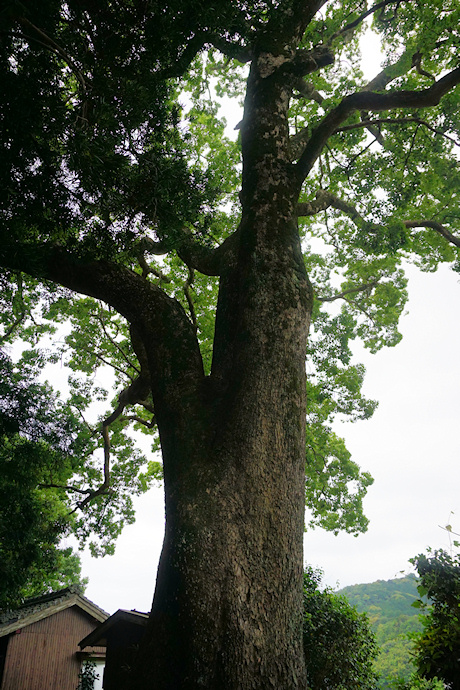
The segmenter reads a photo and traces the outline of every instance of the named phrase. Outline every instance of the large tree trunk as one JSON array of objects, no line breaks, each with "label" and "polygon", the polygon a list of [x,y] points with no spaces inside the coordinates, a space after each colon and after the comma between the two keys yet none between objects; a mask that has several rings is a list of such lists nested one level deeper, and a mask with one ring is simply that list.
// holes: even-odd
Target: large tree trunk
[{"label": "large tree trunk", "polygon": [[150,622],[133,687],[139,690],[193,690],[302,689],[306,686],[301,634],[304,503],[305,353],[311,303],[311,294],[301,255],[297,228],[294,219],[296,191],[288,173],[286,109],[288,100],[276,84],[269,84],[271,104],[270,121],[259,112],[269,100],[257,72],[251,79],[245,118],[262,123],[262,128],[277,129],[279,137],[264,138],[264,132],[246,123],[243,135],[244,159],[243,214],[238,243],[221,279],[212,372],[203,382],[199,404],[191,396],[188,414],[178,417],[157,405],[165,472],[166,532]]},{"label": "large tree trunk", "polygon": [[[166,531],[148,637],[143,656],[143,675],[135,687],[174,690],[198,688],[229,690],[273,688],[289,690],[305,687],[301,641],[301,613],[302,543],[304,512],[304,360],[307,313],[292,290],[288,296],[282,271],[264,272],[267,288],[258,287],[238,335],[242,345],[225,390],[214,390],[212,377],[206,382],[201,419],[191,413],[188,425],[179,430],[173,417],[161,433],[165,463]],[[280,295],[275,307],[273,287]],[[296,284],[291,270],[291,287]],[[248,286],[247,302],[252,300]]]}]

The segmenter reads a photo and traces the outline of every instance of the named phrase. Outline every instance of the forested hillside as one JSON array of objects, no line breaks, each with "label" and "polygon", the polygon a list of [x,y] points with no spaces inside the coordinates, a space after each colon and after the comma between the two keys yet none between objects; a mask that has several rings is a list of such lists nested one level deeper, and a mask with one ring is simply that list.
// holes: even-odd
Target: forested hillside
[{"label": "forested hillside", "polygon": [[376,669],[381,678],[381,688],[387,687],[386,679],[391,676],[408,677],[414,669],[410,659],[411,642],[406,634],[421,630],[421,625],[419,621],[419,610],[412,607],[412,603],[418,598],[417,588],[417,579],[413,574],[409,576],[386,581],[379,580],[373,583],[353,585],[340,590],[358,610],[368,614],[372,628],[375,633],[381,653],[375,663]]}]

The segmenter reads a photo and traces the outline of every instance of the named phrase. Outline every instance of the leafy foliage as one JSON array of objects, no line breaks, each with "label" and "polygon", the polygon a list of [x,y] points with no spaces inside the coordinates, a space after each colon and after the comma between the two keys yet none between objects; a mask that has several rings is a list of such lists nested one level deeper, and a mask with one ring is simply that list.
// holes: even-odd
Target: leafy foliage
[{"label": "leafy foliage", "polygon": [[377,654],[377,646],[366,615],[358,613],[355,607],[350,604],[345,596],[333,592],[329,589],[320,590],[321,572],[308,567],[304,574],[304,622],[303,627],[304,649],[307,668],[308,687],[314,690],[344,690],[352,687],[370,690],[376,688],[376,675],[373,669],[373,661]]},{"label": "leafy foliage", "polygon": [[386,688],[391,687],[391,678],[399,677],[405,683],[415,671],[411,656],[412,643],[410,638],[415,633],[420,631],[422,626],[418,615],[412,606],[418,597],[416,577],[411,575],[386,581],[380,580],[376,582],[345,587],[340,591],[359,612],[367,614],[379,648],[379,654],[375,660],[374,667],[379,677],[379,687]]},{"label": "leafy foliage", "polygon": [[427,596],[429,604],[423,599],[419,599],[417,603],[426,615],[421,617],[423,624],[423,630],[415,639],[415,651],[414,658],[418,673],[421,677],[429,679],[438,678],[443,680],[451,690],[457,690],[460,686],[460,617],[459,613],[460,599],[460,560],[458,555],[452,556],[442,550],[429,551],[428,555],[420,554],[412,560],[417,570],[420,580],[418,590],[421,597]]},{"label": "leafy foliage", "polygon": [[393,690],[444,690],[445,687],[442,681],[436,679],[430,680],[420,678],[417,674],[413,674],[407,681],[401,678],[392,680],[388,686]]},{"label": "leafy foliage", "polygon": [[57,483],[65,484],[73,474],[75,467],[75,455],[79,449],[75,420],[67,415],[48,387],[29,381],[26,387],[23,377],[14,374],[12,365],[5,355],[0,354],[0,608],[14,607],[24,598],[74,584],[85,585],[81,578],[79,557],[69,548],[60,548],[60,541],[73,527],[63,490],[52,486]]},{"label": "leafy foliage", "polygon": [[83,662],[81,670],[79,674],[79,682],[78,686],[76,690],[94,690],[95,682],[97,680],[98,676],[96,669],[96,664],[92,660]]}]

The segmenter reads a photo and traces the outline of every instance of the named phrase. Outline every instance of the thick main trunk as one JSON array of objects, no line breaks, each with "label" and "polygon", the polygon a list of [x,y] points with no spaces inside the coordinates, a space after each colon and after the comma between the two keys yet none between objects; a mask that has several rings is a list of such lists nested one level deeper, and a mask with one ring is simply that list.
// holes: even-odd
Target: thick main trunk
[{"label": "thick main trunk", "polygon": [[[232,385],[220,401],[214,400],[216,417],[222,419],[213,438],[200,433],[200,423],[189,430],[188,434],[202,436],[202,441],[184,440],[183,449],[174,444],[174,470],[166,479],[166,533],[144,659],[144,674],[136,687],[175,690],[198,688],[229,690],[273,688],[289,690],[305,687],[301,641],[301,596],[304,471],[302,447],[302,402],[303,376],[288,356],[262,373],[254,360],[254,372],[236,372]],[[287,329],[282,335],[287,343],[296,336]],[[266,347],[276,349],[276,343],[266,341]]]},{"label": "thick main trunk", "polygon": [[216,348],[220,338],[233,344],[228,353],[223,345],[210,377],[204,381],[199,416],[191,410],[187,425],[180,429],[175,417],[159,419],[165,463],[166,533],[150,624],[140,661],[141,675],[135,679],[137,689],[180,690],[200,688],[226,690],[266,689],[289,690],[305,688],[301,634],[301,612],[302,542],[304,511],[305,346],[310,308],[308,285],[294,241],[282,250],[276,247],[243,249],[244,258],[228,279],[229,295],[222,294],[219,307],[227,317],[216,325]]},{"label": "thick main trunk", "polygon": [[212,371],[190,402],[190,413],[178,417],[156,403],[165,467],[166,533],[150,623],[141,653],[134,687],[138,690],[267,690],[303,690],[306,685],[301,636],[304,499],[305,352],[312,298],[302,259],[294,215],[296,192],[287,158],[287,118],[288,96],[281,79],[264,79],[256,67],[250,79],[243,134],[243,214],[238,243],[221,278]]}]

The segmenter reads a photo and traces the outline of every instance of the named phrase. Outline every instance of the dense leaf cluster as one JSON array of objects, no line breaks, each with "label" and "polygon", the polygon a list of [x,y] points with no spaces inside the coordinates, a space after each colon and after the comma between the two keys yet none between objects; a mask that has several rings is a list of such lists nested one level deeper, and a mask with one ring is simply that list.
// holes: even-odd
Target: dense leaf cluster
[{"label": "dense leaf cluster", "polygon": [[15,373],[9,359],[0,351],[0,608],[15,607],[25,596],[32,596],[73,584],[82,584],[79,558],[70,547],[60,548],[61,538],[68,534],[73,526],[63,490],[52,486],[67,483],[74,473],[81,448],[78,438],[76,420],[65,410],[46,385],[36,383],[23,371],[21,376]]},{"label": "dense leaf cluster", "polygon": [[304,618],[303,629],[304,649],[307,668],[308,687],[314,690],[343,690],[347,688],[359,688],[363,690],[374,690],[377,686],[377,677],[373,669],[373,661],[377,655],[378,649],[366,615],[360,613],[352,606],[344,595],[338,594],[329,589],[320,590],[321,572],[307,568],[304,574]]},{"label": "dense leaf cluster", "polygon": [[460,688],[460,617],[459,613],[460,599],[460,560],[458,555],[453,556],[442,550],[430,551],[427,555],[421,554],[412,559],[421,580],[418,589],[421,597],[428,597],[428,603],[422,598],[418,603],[427,615],[421,617],[423,629],[420,635],[415,638],[415,647],[414,658],[418,673],[421,677],[429,679],[437,678],[442,680],[453,690]]}]

